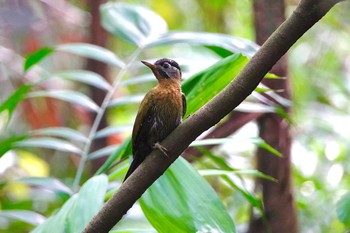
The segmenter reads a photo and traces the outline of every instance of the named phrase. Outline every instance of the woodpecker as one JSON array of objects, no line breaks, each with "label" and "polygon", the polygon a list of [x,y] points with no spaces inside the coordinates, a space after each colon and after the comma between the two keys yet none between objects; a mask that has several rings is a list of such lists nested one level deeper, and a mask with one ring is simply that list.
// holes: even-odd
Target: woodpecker
[{"label": "woodpecker", "polygon": [[145,96],[140,105],[133,128],[132,137],[132,146],[133,160],[125,177],[124,181],[129,177],[151,152],[153,149],[157,149],[166,155],[167,150],[159,143],[164,139],[181,123],[186,111],[186,99],[181,90],[181,69],[176,61],[166,58],[158,59],[154,64],[144,61],[140,61],[145,65],[150,68],[158,81],[157,86],[151,89]]}]

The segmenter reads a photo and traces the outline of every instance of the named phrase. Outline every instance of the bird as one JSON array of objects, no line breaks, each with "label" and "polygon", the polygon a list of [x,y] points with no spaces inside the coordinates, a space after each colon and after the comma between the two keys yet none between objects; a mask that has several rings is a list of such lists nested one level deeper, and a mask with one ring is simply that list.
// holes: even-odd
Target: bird
[{"label": "bird", "polygon": [[159,143],[164,139],[181,123],[186,111],[186,98],[181,89],[181,69],[178,63],[171,59],[163,58],[158,60],[153,64],[146,61],[141,61],[145,66],[149,67],[158,81],[158,84],[147,93],[141,102],[134,124],[132,134],[132,148],[133,160],[127,172],[123,182],[127,179],[154,149],[158,149],[167,157],[167,149]]}]

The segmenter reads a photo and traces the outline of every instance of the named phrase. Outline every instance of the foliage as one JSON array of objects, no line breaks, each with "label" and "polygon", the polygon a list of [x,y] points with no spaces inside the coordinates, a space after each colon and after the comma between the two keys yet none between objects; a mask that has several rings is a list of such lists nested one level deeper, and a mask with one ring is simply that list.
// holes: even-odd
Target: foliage
[{"label": "foliage", "polygon": [[[63,177],[49,177],[49,173],[42,177],[31,176],[15,179],[11,177],[2,181],[0,196],[4,194],[14,185],[30,193],[28,203],[36,203],[35,193],[44,190],[52,194],[39,196],[46,199],[45,205],[51,205],[45,210],[32,208],[32,204],[23,204],[10,207],[2,200],[0,218],[23,221],[31,224],[24,229],[34,229],[33,232],[43,232],[54,229],[58,232],[80,232],[89,220],[118,187],[126,170],[125,159],[131,154],[130,133],[132,121],[137,105],[141,100],[146,90],[145,86],[151,86],[155,83],[148,70],[146,75],[141,74],[147,70],[140,68],[139,59],[154,60],[160,56],[173,56],[183,67],[184,80],[182,86],[188,102],[187,116],[195,112],[228,84],[238,73],[258,48],[253,42],[244,39],[220,33],[168,30],[175,25],[168,26],[162,16],[147,8],[137,5],[110,2],[101,6],[102,26],[113,35],[118,48],[118,56],[111,50],[94,45],[82,43],[66,43],[55,46],[47,46],[27,56],[25,61],[21,63],[27,77],[40,70],[40,78],[33,80],[27,79],[0,104],[0,119],[6,118],[6,127],[1,126],[0,153],[4,158],[15,154],[22,159],[26,158],[53,161],[50,165],[53,170],[61,165],[54,162],[68,157],[75,162],[80,158],[78,169],[72,168],[75,175],[70,173]],[[252,154],[254,145],[268,150],[278,156],[284,156],[254,135],[241,133],[241,138],[225,138],[209,140],[198,140],[191,145],[197,147],[205,156],[194,163],[200,174],[182,159],[177,160],[160,179],[147,191],[140,201],[143,213],[149,222],[144,226],[135,225],[138,219],[131,214],[123,221],[116,226],[113,232],[135,232],[146,228],[150,231],[167,232],[174,227],[174,222],[179,228],[177,232],[208,231],[215,229],[224,232],[235,232],[235,227],[247,222],[248,204],[263,215],[260,197],[251,188],[252,177],[259,177],[276,182],[273,178],[251,169],[252,165],[248,166],[241,166],[236,162],[243,159],[239,155],[247,157]],[[81,121],[80,115],[70,115],[65,107],[60,110],[71,118],[66,125],[53,126],[30,130],[14,130],[16,122],[16,112],[27,100],[40,103],[47,98],[63,101],[74,109],[79,109],[87,114],[92,113],[96,114],[93,124],[75,123]],[[67,69],[58,66],[58,71],[52,68],[47,68],[46,62],[56,59],[66,60],[67,56],[77,60],[78,56],[95,59],[109,65],[114,78],[111,82],[96,73],[82,69],[76,65]],[[240,111],[253,112],[274,112],[288,118],[287,114],[270,102],[262,102],[261,91],[282,105],[291,103],[276,96],[274,91],[261,85],[240,107]],[[122,142],[92,152],[91,146],[94,139],[110,137],[116,134],[122,136]],[[339,201],[337,211],[339,219],[348,227],[348,194]],[[108,155],[107,159],[94,176],[86,174],[89,162]],[[105,100],[99,105],[94,102],[86,89],[92,86],[105,92]],[[296,184],[302,188],[299,195],[303,195],[306,185],[310,180],[303,174],[296,172]],[[97,129],[103,114],[108,114],[109,118],[119,118],[106,128]],[[299,95],[296,99],[296,116],[292,121],[297,124],[296,119],[302,118],[300,105],[305,104]],[[302,215],[308,215],[307,202],[304,195],[298,200]],[[227,1],[214,7],[197,4],[195,8],[221,9],[228,5]],[[333,106],[321,92],[311,98],[320,100],[328,106]],[[207,150],[201,147],[213,144],[232,149]],[[326,184],[312,180],[314,187],[321,192]],[[323,147],[305,139],[312,149],[321,151]],[[70,83],[51,89],[49,83]],[[306,96],[308,91],[296,86],[295,88]],[[293,70],[293,74],[302,75],[300,70]],[[315,90],[311,83],[306,84],[309,89]],[[346,154],[349,146],[345,146],[342,153]],[[54,160],[54,153],[58,153],[59,159]],[[231,153],[233,147],[240,148]],[[277,78],[271,74],[267,78]],[[338,224],[336,229],[343,229]],[[332,218],[326,222],[336,221]],[[124,54],[131,54],[125,58]]]}]

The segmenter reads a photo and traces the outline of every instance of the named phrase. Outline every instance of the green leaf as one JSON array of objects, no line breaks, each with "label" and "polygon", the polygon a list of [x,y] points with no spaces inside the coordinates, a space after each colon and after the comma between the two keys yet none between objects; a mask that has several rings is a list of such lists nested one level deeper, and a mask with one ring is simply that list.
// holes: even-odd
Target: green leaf
[{"label": "green leaf", "polygon": [[44,177],[25,177],[27,178],[16,179],[15,182],[17,182],[24,183],[29,185],[38,186],[52,191],[61,193],[65,193],[69,195],[73,194],[72,190],[64,184],[59,180],[54,178]]},{"label": "green leaf", "polygon": [[32,92],[27,95],[27,97],[31,98],[38,97],[49,97],[58,99],[69,102],[73,104],[76,104],[96,112],[99,110],[99,106],[94,103],[90,98],[83,94],[75,91],[63,90],[54,90],[50,91],[38,91]]},{"label": "green leaf", "polygon": [[128,4],[124,3],[115,3],[109,2],[101,6],[102,24],[105,29],[110,32],[114,35],[123,39],[126,41],[139,46],[140,47],[155,40],[158,36],[166,32],[167,32],[167,25],[165,21],[158,15],[152,11],[148,9],[141,6]]},{"label": "green leaf", "polygon": [[0,113],[6,110],[8,111],[10,116],[9,116],[10,118],[12,114],[17,105],[24,99],[32,87],[32,85],[28,84],[27,84],[19,87],[15,92],[11,94],[11,96],[6,99],[0,106]]},{"label": "green leaf", "polygon": [[55,51],[55,49],[54,48],[44,47],[46,48],[42,48],[27,56],[25,62],[24,66],[24,70],[25,72],[29,70],[32,66],[37,64],[46,57]]},{"label": "green leaf", "polygon": [[225,143],[232,142],[233,139],[231,138],[210,138],[212,139],[207,139],[197,140],[191,143],[190,146],[199,146],[216,145],[223,144]]},{"label": "green leaf", "polygon": [[277,91],[269,88],[259,87],[260,86],[256,87],[254,91],[260,93],[275,92]]},{"label": "green leaf", "polygon": [[7,138],[0,140],[0,157],[1,157],[7,152],[10,150],[15,148],[16,147],[15,144],[24,140],[29,136],[25,135],[22,135],[20,136],[15,136],[8,138]]},{"label": "green leaf", "polygon": [[67,52],[97,60],[105,63],[113,65],[117,67],[121,68],[125,66],[124,62],[120,59],[112,52],[102,47],[96,45],[84,43],[71,43],[69,44],[63,44],[56,47],[57,50]]},{"label": "green leaf", "polygon": [[73,206],[78,198],[78,194],[76,194],[69,198],[65,203],[58,211],[58,212],[49,218],[43,223],[35,228],[31,233],[60,233],[64,232],[67,233],[74,233],[67,230],[68,227],[66,225],[67,217]]},{"label": "green leaf", "polygon": [[[153,42],[148,44],[147,47],[152,47],[161,45],[165,45],[178,43],[182,43],[196,45],[207,46],[214,46],[228,51],[234,53],[241,53],[248,57],[252,57],[258,49],[259,47],[258,45],[251,41],[237,37],[234,37],[226,34],[222,34],[202,32],[172,32],[161,35],[158,39],[153,41]],[[219,52],[222,53],[222,51]]]},{"label": "green leaf", "polygon": [[119,159],[124,158],[132,154],[131,149],[131,139],[130,137],[126,139],[125,140],[117,149],[106,161],[98,170],[96,173],[97,174],[105,173],[113,164],[117,159]]},{"label": "green leaf", "polygon": [[267,73],[264,78],[269,79],[286,79],[286,77],[282,77],[272,73]]},{"label": "green leaf", "polygon": [[106,193],[108,184],[108,180],[107,176],[102,174],[103,175],[96,176],[89,179],[82,187],[79,192],[78,197],[76,200],[67,216],[67,224],[71,232],[82,232],[86,225],[99,210],[102,206],[104,202],[104,198]]},{"label": "green leaf", "polygon": [[62,127],[51,127],[49,128],[45,128],[31,131],[30,134],[32,135],[47,136],[56,137],[60,137],[71,140],[81,142],[87,142],[88,138],[84,135],[78,131],[74,130],[70,128]]},{"label": "green leaf", "polygon": [[52,216],[46,221],[33,230],[32,233],[42,233],[55,232],[59,233],[64,232],[70,233],[81,232],[90,219],[95,215],[102,206],[107,188],[108,183],[107,176],[103,175],[99,175],[91,178],[84,184],[78,193],[73,195],[58,211],[55,215]]},{"label": "green leaf", "polygon": [[185,81],[182,86],[182,89],[186,96],[187,102],[188,103],[187,108],[186,115],[192,114],[211,99],[229,84],[236,76],[239,72],[245,65],[248,61],[248,59],[242,55],[238,54],[233,55],[221,60],[210,67],[196,74]]},{"label": "green leaf", "polygon": [[[197,146],[216,145],[222,144],[226,143],[231,142],[235,139],[229,138],[212,138],[214,139],[209,139],[197,140],[193,142],[192,142],[190,146]],[[263,139],[259,138],[250,138],[252,139],[248,139],[257,146],[258,146],[280,157],[282,157],[282,154],[264,141]]]},{"label": "green leaf", "polygon": [[27,147],[33,147],[46,148],[63,151],[74,153],[79,155],[81,153],[81,149],[66,141],[58,139],[52,138],[30,138],[24,140],[18,141],[14,143],[13,142],[13,146],[17,148],[22,147],[20,148]]},{"label": "green leaf", "polygon": [[68,80],[71,80],[85,83],[104,90],[108,90],[112,87],[111,86],[102,76],[94,72],[83,70],[68,70],[70,71],[66,71],[52,74],[51,77],[56,77]]},{"label": "green leaf", "polygon": [[10,219],[22,221],[32,225],[38,225],[44,222],[46,218],[43,216],[35,212],[26,210],[3,210],[1,211],[0,212],[0,217],[4,217]]},{"label": "green leaf", "polygon": [[345,226],[350,227],[350,192],[348,192],[340,198],[340,199],[337,203],[336,211],[338,219],[342,222]]},{"label": "green leaf", "polygon": [[279,157],[283,157],[283,155],[277,150],[265,142],[263,139],[259,138],[252,138],[252,142],[257,146],[258,146]]},{"label": "green leaf", "polygon": [[236,181],[235,181],[229,176],[225,174],[226,175],[221,175],[221,178],[229,185],[233,188],[240,192],[251,205],[257,208],[262,212],[263,212],[263,208],[262,201],[258,198],[253,195],[255,194],[252,194],[243,188],[238,184],[236,184]]},{"label": "green leaf", "polygon": [[278,181],[274,178],[259,171],[255,170],[235,170],[231,171],[214,169],[206,169],[204,170],[200,170],[199,173],[203,176],[211,176],[230,175],[249,175],[277,182]]},{"label": "green leaf", "polygon": [[198,147],[197,150],[204,154],[207,157],[215,163],[218,167],[222,169],[227,170],[233,171],[234,169],[230,166],[228,161],[227,161],[223,158],[219,156],[214,155],[211,151],[212,150],[207,150],[200,147]]},{"label": "green leaf", "polygon": [[143,195],[140,200],[141,207],[146,217],[158,232],[176,232],[180,233],[195,232],[235,232],[235,226],[226,209],[213,189],[197,172],[190,164],[180,157],[171,166]]}]

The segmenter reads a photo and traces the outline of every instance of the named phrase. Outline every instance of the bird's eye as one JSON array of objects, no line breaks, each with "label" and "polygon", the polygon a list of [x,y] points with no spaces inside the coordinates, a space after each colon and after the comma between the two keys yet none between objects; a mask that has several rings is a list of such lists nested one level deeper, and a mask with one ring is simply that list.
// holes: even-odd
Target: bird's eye
[{"label": "bird's eye", "polygon": [[171,66],[167,63],[164,63],[163,65],[164,69],[165,67],[166,69],[170,67]]}]

